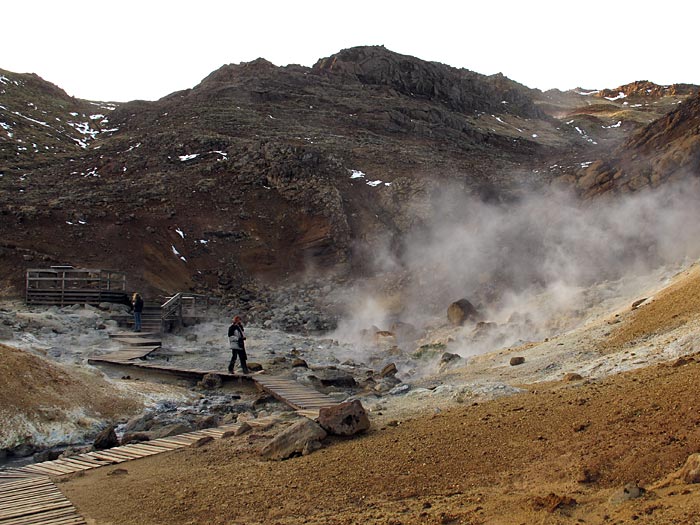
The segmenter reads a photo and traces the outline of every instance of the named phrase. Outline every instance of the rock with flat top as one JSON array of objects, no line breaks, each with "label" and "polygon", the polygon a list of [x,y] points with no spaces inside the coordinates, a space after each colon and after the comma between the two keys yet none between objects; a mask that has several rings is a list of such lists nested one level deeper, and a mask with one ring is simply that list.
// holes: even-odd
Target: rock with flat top
[{"label": "rock with flat top", "polygon": [[341,403],[337,405],[320,408],[318,421],[322,428],[330,434],[348,436],[363,432],[370,428],[370,421],[366,411],[359,400]]},{"label": "rock with flat top", "polygon": [[291,457],[297,455],[307,454],[321,447],[320,443],[327,435],[326,431],[318,424],[308,419],[304,419],[279,434],[261,450],[260,455],[266,459],[273,460],[283,460]]}]

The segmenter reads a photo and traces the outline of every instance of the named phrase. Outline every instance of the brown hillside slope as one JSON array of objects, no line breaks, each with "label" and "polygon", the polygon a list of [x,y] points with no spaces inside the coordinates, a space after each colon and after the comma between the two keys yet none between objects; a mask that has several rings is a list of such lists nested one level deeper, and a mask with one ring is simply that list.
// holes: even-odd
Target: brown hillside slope
[{"label": "brown hillside slope", "polygon": [[[53,428],[65,424],[73,424],[87,432],[96,421],[112,420],[125,414],[134,413],[142,408],[142,402],[129,397],[98,375],[65,367],[28,352],[0,344],[0,448],[9,448],[20,443],[15,441],[33,433],[32,429],[39,427]],[[75,421],[75,414],[80,414],[83,419]]]}]

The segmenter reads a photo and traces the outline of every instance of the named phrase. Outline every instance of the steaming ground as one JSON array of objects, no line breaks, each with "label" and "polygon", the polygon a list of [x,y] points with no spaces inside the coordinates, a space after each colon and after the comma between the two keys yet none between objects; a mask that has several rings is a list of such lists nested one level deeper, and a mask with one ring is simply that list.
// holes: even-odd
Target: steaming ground
[{"label": "steaming ground", "polygon": [[[495,323],[487,329],[470,324],[460,328],[448,325],[445,316],[429,319],[416,341],[375,340],[373,330],[339,330],[327,337],[297,335],[264,328],[251,318],[246,331],[249,360],[260,363],[269,373],[292,378],[314,387],[313,376],[328,368],[353,376],[360,383],[356,389],[334,388],[329,394],[339,400],[360,398],[378,425],[418,412],[442,410],[456,404],[486,400],[519,392],[525,384],[560,380],[569,372],[593,379],[694,353],[698,338],[693,331],[665,345],[647,333],[644,344],[635,344],[632,350],[605,347],[616,327],[653,304],[656,293],[671,284],[679,268],[667,266],[642,276],[633,276],[575,291],[579,301],[559,309],[559,313],[534,330],[534,325],[517,321]],[[163,402],[184,406],[202,395],[189,388],[161,381],[125,381],[120,378],[129,371],[103,371],[87,364],[87,357],[119,349],[119,344],[110,339],[107,332],[119,329],[109,313],[92,307],[30,308],[17,303],[6,303],[0,312],[3,323],[3,343],[61,367],[83,373],[110,386],[115,398],[126,396],[136,401],[140,411],[150,409]],[[226,371],[230,357],[226,335],[229,316],[222,314],[215,319],[164,336],[162,349],[150,360],[188,368]],[[114,411],[88,417],[53,418],[51,432],[41,432],[46,426],[40,413],[32,415],[38,420],[21,425],[2,425],[17,431],[3,433],[2,448],[22,440],[20,434],[35,427],[37,445],[46,446],[88,439],[107,423],[121,420],[138,410],[133,405],[121,415]],[[391,363],[397,364],[399,384],[370,384],[362,381]],[[551,300],[551,288],[532,297],[526,311],[534,311]],[[509,365],[511,356],[525,357],[525,363],[516,367]],[[304,359],[310,368],[291,367],[292,359]],[[649,299],[634,312],[629,305],[642,298]],[[443,359],[447,353],[461,358]]]},{"label": "steaming ground", "polygon": [[[526,524],[633,523],[663,525],[697,522],[700,511],[700,485],[679,470],[700,445],[698,372],[700,368],[700,264],[676,272],[669,268],[637,282],[645,285],[626,297],[608,295],[627,288],[622,281],[586,292],[601,299],[580,312],[585,323],[550,339],[477,355],[453,368],[416,379],[406,394],[384,396],[374,401],[371,432],[362,437],[329,440],[324,448],[310,455],[279,462],[263,461],[256,452],[271,436],[264,430],[212,443],[204,447],[170,453],[77,476],[64,477],[59,485],[82,514],[98,524],[214,523],[345,524],[428,524],[471,523]],[[309,362],[317,350],[326,356],[342,346],[330,342],[328,348],[310,344],[304,351]],[[430,333],[433,338],[454,338],[457,330],[443,326]],[[279,341],[280,334],[251,330],[251,339]],[[512,356],[525,357],[522,365],[510,366]],[[621,305],[605,313],[603,303]],[[294,339],[296,345],[317,339]]]}]

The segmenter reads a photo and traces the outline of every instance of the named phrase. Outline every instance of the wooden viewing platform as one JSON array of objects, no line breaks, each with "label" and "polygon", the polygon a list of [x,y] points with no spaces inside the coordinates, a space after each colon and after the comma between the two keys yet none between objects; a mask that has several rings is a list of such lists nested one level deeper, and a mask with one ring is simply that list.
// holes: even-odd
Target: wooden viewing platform
[{"label": "wooden viewing platform", "polygon": [[64,306],[74,304],[97,304],[104,302],[128,303],[126,292],[126,277],[124,273],[111,270],[97,269],[79,269],[68,266],[57,266],[45,269],[28,269],[26,273],[26,304]]}]

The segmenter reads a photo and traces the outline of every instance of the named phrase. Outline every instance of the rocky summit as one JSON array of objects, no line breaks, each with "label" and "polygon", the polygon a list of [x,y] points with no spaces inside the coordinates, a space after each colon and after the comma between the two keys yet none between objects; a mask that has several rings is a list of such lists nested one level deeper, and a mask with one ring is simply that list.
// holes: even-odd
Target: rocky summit
[{"label": "rocky summit", "polygon": [[[679,172],[697,165],[697,86],[663,87],[644,82],[610,91],[578,89],[566,92],[532,90],[500,74],[488,76],[404,55],[377,46],[347,49],[321,59],[311,68],[294,65],[278,67],[263,59],[220,67],[191,89],[173,93],[156,101],[102,102],[78,100],[37,76],[0,70],[0,288],[8,295],[21,295],[25,268],[58,264],[123,270],[130,276],[129,286],[155,294],[184,290],[240,299],[268,284],[311,275],[344,279],[371,271],[380,248],[400,255],[405,234],[419,232],[438,210],[446,212],[445,192],[508,204],[529,192],[545,192],[552,182],[591,196],[619,186],[631,189],[658,182],[667,165]],[[659,152],[656,164],[639,175],[629,169],[648,151]]]}]

